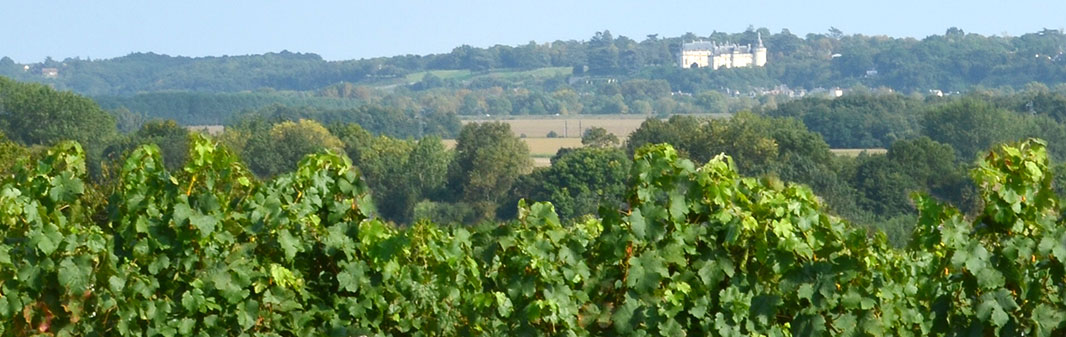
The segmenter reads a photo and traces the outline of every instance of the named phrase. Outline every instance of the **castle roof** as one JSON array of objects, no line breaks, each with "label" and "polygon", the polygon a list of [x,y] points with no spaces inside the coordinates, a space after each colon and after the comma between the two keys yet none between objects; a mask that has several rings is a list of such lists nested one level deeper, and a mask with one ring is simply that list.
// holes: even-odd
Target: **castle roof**
[{"label": "castle roof", "polygon": [[701,50],[711,50],[715,47],[713,43],[709,41],[695,41],[693,42],[684,43],[682,50],[686,51]]},{"label": "castle roof", "polygon": [[733,43],[728,43],[720,45],[712,41],[704,41],[700,40],[700,41],[689,42],[682,45],[682,51],[708,51],[715,55],[731,53],[751,53],[752,49],[750,45],[740,45]]}]

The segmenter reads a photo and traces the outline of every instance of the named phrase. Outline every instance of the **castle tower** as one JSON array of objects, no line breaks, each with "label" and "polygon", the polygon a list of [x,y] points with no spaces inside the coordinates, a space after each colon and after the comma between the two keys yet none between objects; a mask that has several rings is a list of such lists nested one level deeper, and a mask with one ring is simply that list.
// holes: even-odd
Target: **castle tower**
[{"label": "castle tower", "polygon": [[757,46],[754,52],[754,66],[761,67],[765,65],[767,61],[767,50],[763,44],[761,37],[761,32],[759,32],[757,36],[758,36]]}]

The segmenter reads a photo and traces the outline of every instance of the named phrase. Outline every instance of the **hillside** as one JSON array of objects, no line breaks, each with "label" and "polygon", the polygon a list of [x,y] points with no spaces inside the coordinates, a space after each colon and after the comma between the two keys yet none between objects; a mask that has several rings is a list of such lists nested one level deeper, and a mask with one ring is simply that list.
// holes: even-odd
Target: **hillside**
[{"label": "hillside", "polygon": [[[22,65],[7,59],[0,61],[0,74],[21,80],[43,82],[91,96],[120,96],[160,91],[235,92],[264,89],[307,91],[342,82],[367,85],[404,84],[421,80],[427,71],[444,80],[456,80],[468,86],[478,82],[476,74],[538,70],[544,68],[570,68],[577,71],[548,70],[546,77],[583,75],[667,80],[674,91],[696,92],[704,90],[770,88],[780,85],[806,89],[855,86],[886,87],[905,92],[930,90],[961,91],[975,87],[1020,86],[1030,82],[1039,82],[1051,86],[1066,81],[1065,58],[1066,36],[1059,30],[1045,30],[1014,37],[968,34],[956,28],[948,29],[944,35],[933,35],[922,39],[856,35],[843,35],[838,32],[797,36],[785,30],[774,34],[764,28],[731,34],[716,32],[708,36],[688,35],[664,38],[652,35],[640,41],[624,36],[615,37],[608,31],[598,32],[587,41],[559,41],[512,46],[497,45],[489,48],[461,46],[446,54],[410,55],[358,60],[328,61],[314,54],[283,52],[254,55],[191,58],[138,52],[119,58],[99,60],[67,59]],[[718,71],[680,71],[676,66],[681,43],[698,40],[752,44],[760,33],[769,51],[769,62],[765,68]],[[41,71],[45,68],[56,68],[55,78],[47,78]],[[495,79],[509,82],[527,75],[519,73],[512,77],[502,76]]]}]

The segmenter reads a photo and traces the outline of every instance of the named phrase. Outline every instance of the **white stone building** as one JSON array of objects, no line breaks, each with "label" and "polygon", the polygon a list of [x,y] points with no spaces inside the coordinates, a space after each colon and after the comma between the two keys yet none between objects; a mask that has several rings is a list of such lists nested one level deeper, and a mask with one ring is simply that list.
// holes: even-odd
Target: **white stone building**
[{"label": "white stone building", "polygon": [[767,61],[767,50],[761,41],[761,32],[758,36],[758,45],[754,48],[750,45],[725,44],[720,45],[712,41],[696,41],[683,44],[679,64],[681,68],[700,68],[711,67],[711,69],[745,67],[763,67]]}]

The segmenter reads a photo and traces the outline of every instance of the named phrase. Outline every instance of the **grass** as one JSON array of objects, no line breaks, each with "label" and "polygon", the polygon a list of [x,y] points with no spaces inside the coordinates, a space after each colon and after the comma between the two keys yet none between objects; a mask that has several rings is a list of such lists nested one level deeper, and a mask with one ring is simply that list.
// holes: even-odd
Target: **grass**
[{"label": "grass", "polygon": [[572,68],[568,67],[547,67],[529,70],[499,69],[486,72],[472,72],[469,70],[436,70],[413,73],[406,75],[404,78],[407,83],[412,83],[421,81],[426,74],[430,73],[444,80],[451,79],[462,81],[466,81],[481,77],[493,77],[511,80],[526,78],[547,78],[562,75],[568,75],[572,73]]},{"label": "grass", "polygon": [[512,79],[525,77],[542,78],[548,78],[563,75],[571,75],[573,69],[570,67],[547,67],[530,70],[522,71],[511,71],[503,70],[490,72],[484,76],[491,76],[506,79]]},{"label": "grass", "polygon": [[470,78],[473,73],[469,70],[462,69],[464,70],[437,70],[414,73],[406,75],[405,79],[408,83],[421,81],[426,74],[430,73],[442,79],[454,79],[465,80]]}]

